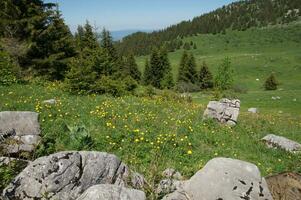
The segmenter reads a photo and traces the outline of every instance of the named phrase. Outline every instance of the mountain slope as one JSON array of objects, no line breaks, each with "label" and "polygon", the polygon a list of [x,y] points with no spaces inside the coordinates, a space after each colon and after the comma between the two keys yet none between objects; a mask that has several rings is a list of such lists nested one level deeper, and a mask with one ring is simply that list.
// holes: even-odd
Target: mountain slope
[{"label": "mountain slope", "polygon": [[291,22],[297,20],[301,14],[301,5],[300,0],[247,0],[233,3],[206,14],[195,18],[191,21],[184,21],[178,24],[169,27],[163,30],[150,33],[138,33],[125,37],[122,42],[117,43],[117,48],[122,55],[129,52],[139,55],[144,55],[149,54],[152,48],[160,46],[165,42],[175,40],[181,37],[198,34],[211,33],[215,34],[224,32],[228,29],[239,30],[245,30],[251,27],[265,26],[273,24],[281,24]]}]

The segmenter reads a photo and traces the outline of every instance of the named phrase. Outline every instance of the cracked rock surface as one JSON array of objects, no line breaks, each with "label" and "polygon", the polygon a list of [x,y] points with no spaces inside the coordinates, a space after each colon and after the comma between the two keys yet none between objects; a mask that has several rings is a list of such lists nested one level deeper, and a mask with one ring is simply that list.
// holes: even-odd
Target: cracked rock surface
[{"label": "cracked rock surface", "polygon": [[270,134],[261,139],[266,143],[266,145],[270,148],[279,148],[287,151],[293,153],[297,152],[301,152],[301,144],[298,143],[294,141],[281,136],[279,136],[272,134]]},{"label": "cracked rock surface", "polygon": [[240,100],[237,99],[233,100],[226,99],[222,99],[219,101],[210,101],[208,104],[203,116],[204,119],[214,119],[220,122],[221,123],[233,126],[237,124],[237,120],[239,115],[240,105]]},{"label": "cracked rock surface", "polygon": [[0,112],[0,134],[4,134],[7,130],[14,129],[16,133],[11,139],[15,141],[8,144],[2,143],[5,150],[5,153],[10,154],[15,154],[21,152],[32,152],[35,148],[41,139],[40,134],[40,126],[38,120],[38,113],[32,112],[7,111],[3,111],[5,112]]},{"label": "cracked rock surface", "polygon": [[114,185],[104,184],[100,185],[96,185],[91,187],[84,192],[77,200],[145,200],[146,198],[145,193],[141,191],[118,186]]},{"label": "cracked rock surface", "polygon": [[238,160],[223,158],[215,158],[208,162],[204,168],[196,173],[191,179],[185,182],[183,186],[176,191],[164,197],[163,200],[198,200],[202,199],[215,200],[273,200],[265,180],[265,179],[261,177],[259,170],[256,166],[250,163]]},{"label": "cracked rock surface", "polygon": [[39,158],[29,164],[10,184],[3,192],[3,196],[5,200],[17,200],[22,199],[26,200],[33,199],[38,200],[43,199],[47,199],[58,200],[56,199],[72,200],[77,198],[91,186],[99,184],[114,184],[120,186],[127,186],[128,179],[130,176],[130,172],[127,166],[118,159],[115,155],[99,152],[84,152],[86,151],[72,152],[62,152]]}]

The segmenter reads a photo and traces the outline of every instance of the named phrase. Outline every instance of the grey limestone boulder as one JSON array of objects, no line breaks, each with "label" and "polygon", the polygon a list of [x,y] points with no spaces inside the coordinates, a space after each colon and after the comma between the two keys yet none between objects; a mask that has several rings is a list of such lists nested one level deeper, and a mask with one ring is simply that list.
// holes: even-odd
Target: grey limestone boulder
[{"label": "grey limestone boulder", "polygon": [[211,118],[209,119],[214,119],[220,122],[220,123],[227,124],[231,126],[233,126],[237,124],[240,108],[240,100],[237,99],[233,100],[226,99],[222,99],[219,101],[210,101],[204,113],[203,118],[206,119]]},{"label": "grey limestone boulder", "polygon": [[266,143],[266,145],[270,148],[280,148],[287,151],[294,153],[295,152],[300,152],[301,150],[301,144],[298,143],[294,141],[281,136],[279,136],[272,134],[270,134],[261,139]]},{"label": "grey limestone boulder", "polygon": [[248,111],[249,112],[254,114],[258,113],[258,109],[256,108],[249,108]]},{"label": "grey limestone boulder", "polygon": [[104,184],[100,185],[96,185],[91,187],[84,192],[77,200],[145,200],[146,198],[145,193],[141,191],[127,188],[119,186],[107,184]]},{"label": "grey limestone boulder", "polygon": [[54,99],[51,99],[43,101],[44,105],[45,104],[53,105],[56,104],[56,100]]},{"label": "grey limestone boulder", "polygon": [[90,187],[99,184],[113,184],[126,187],[132,180],[129,180],[131,176],[129,168],[114,155],[106,153],[96,152],[87,152],[83,151],[79,152],[72,152],[62,152],[39,158],[29,164],[10,184],[3,192],[3,196],[5,200],[24,199],[24,200],[41,199],[42,197],[46,197],[51,200],[61,199],[68,200],[72,200],[77,198]]},{"label": "grey limestone boulder", "polygon": [[5,153],[9,154],[13,154],[21,152],[32,152],[38,144],[41,139],[40,134],[40,126],[38,120],[38,113],[32,112],[5,111],[0,113],[0,136],[5,134],[9,130],[14,130],[15,132],[14,136],[10,137],[11,140],[8,145],[4,140],[0,141],[1,145],[4,149]]},{"label": "grey limestone boulder", "polygon": [[191,179],[185,182],[181,188],[163,198],[165,200],[231,200],[240,200],[244,199],[255,200],[272,200],[272,197],[269,191],[268,187],[264,178],[262,178],[258,168],[254,165],[250,163],[238,160],[223,158],[215,158],[208,162],[204,168],[196,173]]}]

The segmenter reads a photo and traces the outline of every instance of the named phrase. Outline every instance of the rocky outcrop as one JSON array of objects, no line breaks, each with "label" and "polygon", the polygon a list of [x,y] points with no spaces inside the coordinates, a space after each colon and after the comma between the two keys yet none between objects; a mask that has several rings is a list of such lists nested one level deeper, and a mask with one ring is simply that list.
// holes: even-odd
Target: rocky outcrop
[{"label": "rocky outcrop", "polygon": [[117,186],[115,185],[103,184],[101,185],[96,185],[91,187],[84,192],[77,200],[145,200],[146,198],[144,192],[137,190],[130,189],[123,187]]},{"label": "rocky outcrop", "polygon": [[4,200],[22,199],[26,200],[33,199],[41,199],[43,196],[53,200],[57,199],[72,200],[77,198],[91,186],[99,184],[113,184],[126,187],[131,181],[131,173],[128,167],[115,156],[107,153],[95,152],[62,152],[39,158],[29,164],[12,182],[3,192]]},{"label": "rocky outcrop", "polygon": [[181,188],[176,190],[175,192],[164,197],[163,200],[198,200],[202,199],[215,200],[225,200],[229,199],[234,200],[241,200],[246,199],[251,200],[273,200],[267,185],[265,179],[261,177],[259,170],[255,165],[243,161],[225,158],[215,158],[207,163],[203,169],[199,171],[189,180],[185,182]]},{"label": "rocky outcrop", "polygon": [[300,152],[301,150],[301,144],[298,143],[292,140],[288,139],[284,137],[271,134],[270,134],[261,139],[266,143],[266,145],[270,148],[279,148],[287,151],[290,152],[294,153],[295,152]]},{"label": "rocky outcrop", "polygon": [[209,104],[208,104],[203,116],[204,119],[214,119],[220,122],[220,123],[227,124],[231,126],[233,126],[237,124],[237,120],[239,115],[240,105],[240,100],[237,99],[233,100],[226,99],[222,99],[219,101],[210,101]]},{"label": "rocky outcrop", "polygon": [[275,200],[301,200],[301,176],[300,174],[292,173],[281,173],[281,174],[270,176],[266,178],[267,183],[270,190],[274,199]]},{"label": "rocky outcrop", "polygon": [[14,130],[15,132],[14,136],[8,138],[11,140],[7,143],[6,141],[2,140],[1,145],[4,150],[4,154],[14,154],[22,152],[32,152],[40,141],[40,126],[38,120],[38,113],[32,112],[22,112],[6,111],[4,112],[0,112],[0,134],[1,138],[4,138],[4,134],[9,130]]}]

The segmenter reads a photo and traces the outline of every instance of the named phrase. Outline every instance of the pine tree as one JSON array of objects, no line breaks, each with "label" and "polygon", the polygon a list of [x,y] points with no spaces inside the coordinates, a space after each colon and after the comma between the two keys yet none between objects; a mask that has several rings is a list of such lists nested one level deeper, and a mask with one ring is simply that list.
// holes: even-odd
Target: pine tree
[{"label": "pine tree", "polygon": [[88,49],[93,51],[99,48],[99,44],[97,40],[96,34],[93,30],[93,28],[87,20],[86,23],[84,26],[84,28],[79,27],[78,32],[78,33],[81,37],[80,41],[80,45],[81,49]]},{"label": "pine tree", "polygon": [[160,88],[160,80],[159,76],[161,76],[161,72],[159,60],[159,53],[157,49],[154,49],[150,57],[150,69],[149,71],[151,75],[150,78],[149,83],[153,86],[157,88]]},{"label": "pine tree", "polygon": [[200,71],[199,77],[200,87],[201,89],[205,89],[212,88],[213,86],[213,77],[211,72],[210,72],[208,67],[206,63],[204,61]]},{"label": "pine tree", "polygon": [[63,79],[67,70],[67,64],[70,58],[74,57],[75,53],[74,39],[68,27],[64,22],[58,10],[57,10],[49,17],[49,21],[47,25],[44,30],[42,30],[35,34],[32,41],[33,42],[32,46],[27,55],[31,62],[33,68],[38,75],[44,76],[52,80],[58,80]]},{"label": "pine tree", "polygon": [[143,76],[143,81],[144,85],[151,85],[152,76],[153,74],[152,75],[150,64],[148,59],[146,59],[145,64],[145,66]]},{"label": "pine tree", "polygon": [[183,55],[182,55],[179,68],[178,72],[178,76],[177,81],[180,82],[187,82],[190,80],[188,80],[186,75],[187,71],[187,67],[188,69],[187,65],[189,57],[186,51],[184,51]]},{"label": "pine tree", "polygon": [[229,58],[228,57],[224,59],[222,63],[218,68],[218,70],[217,74],[215,78],[215,82],[214,84],[217,89],[222,90],[226,90],[231,88],[233,84],[234,78],[233,80],[234,71],[231,66],[231,62]]},{"label": "pine tree", "polygon": [[141,79],[141,73],[138,68],[138,66],[133,55],[132,54],[128,56],[125,59],[124,66],[125,64],[124,69],[125,67],[124,71],[126,72],[124,72],[126,76],[130,76],[131,77],[135,80],[139,82]]},{"label": "pine tree", "polygon": [[197,72],[196,68],[197,68],[195,59],[193,55],[194,54],[190,54],[188,57],[187,68],[188,66],[187,71],[188,69],[187,74],[187,76],[186,74],[188,81],[189,79],[191,83],[196,84],[198,79],[197,76]]},{"label": "pine tree", "polygon": [[93,68],[95,63],[86,57],[82,57],[84,56],[80,55],[76,58],[73,58],[69,63],[70,71],[67,73],[65,81],[67,87],[71,93],[83,94],[84,93],[90,93],[97,79],[97,75],[96,72],[94,72]]},{"label": "pine tree", "polygon": [[183,82],[190,83],[194,84],[197,83],[197,75],[195,58],[194,58],[193,54],[188,55],[187,52],[184,52],[181,59],[179,68],[178,77],[178,82]]},{"label": "pine tree", "polygon": [[273,72],[266,80],[264,84],[265,90],[277,90],[278,85],[278,81],[277,81],[275,76]]}]

